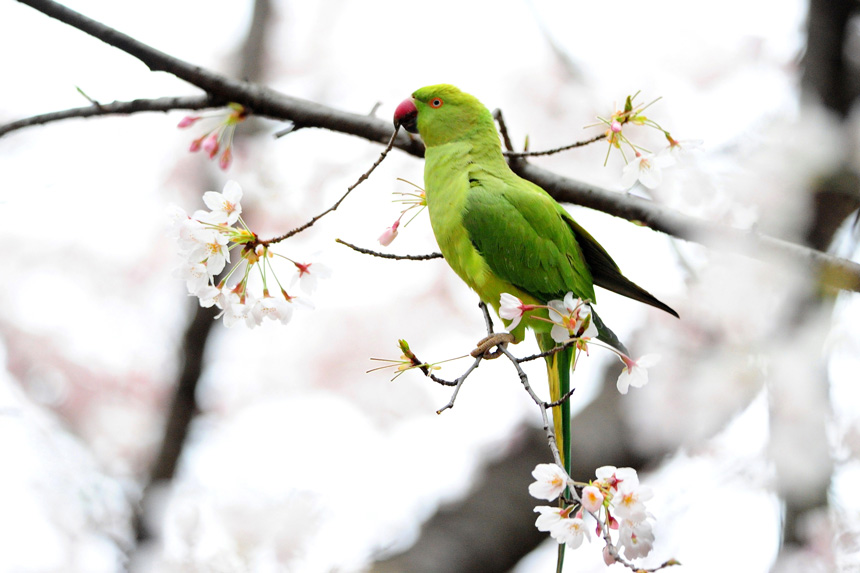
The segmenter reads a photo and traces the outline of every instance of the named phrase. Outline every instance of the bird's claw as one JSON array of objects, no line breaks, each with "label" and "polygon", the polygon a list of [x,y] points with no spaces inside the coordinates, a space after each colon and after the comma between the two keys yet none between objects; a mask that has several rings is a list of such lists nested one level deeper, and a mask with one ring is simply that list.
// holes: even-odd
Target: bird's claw
[{"label": "bird's claw", "polygon": [[[506,347],[508,343],[516,342],[512,334],[506,332],[504,333],[495,333],[488,336],[481,340],[470,354],[476,358],[480,356],[485,359],[493,359],[499,357],[502,353],[502,349]],[[495,351],[489,352],[494,347],[498,347]]]}]

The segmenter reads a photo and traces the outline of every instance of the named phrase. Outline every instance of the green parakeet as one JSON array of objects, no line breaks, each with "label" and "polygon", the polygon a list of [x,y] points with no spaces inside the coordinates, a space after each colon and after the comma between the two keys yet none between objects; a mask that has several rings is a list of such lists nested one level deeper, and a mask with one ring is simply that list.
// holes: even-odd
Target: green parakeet
[{"label": "green parakeet", "polygon": [[[606,251],[544,190],[514,173],[504,158],[492,114],[477,99],[453,86],[443,84],[421,88],[397,107],[394,117],[395,124],[421,136],[426,146],[424,184],[431,225],[441,251],[450,266],[481,298],[498,312],[502,293],[510,293],[528,304],[546,305],[550,301],[563,299],[568,292],[581,299],[594,302],[596,285],[656,307],[677,316],[675,311],[626,278]],[[546,357],[551,399],[555,401],[568,392],[575,348],[569,348]],[[532,328],[542,351],[550,350],[558,344],[550,337],[551,324],[534,316],[549,317],[545,308],[526,313],[511,333],[515,342],[522,341],[525,328]],[[565,469],[570,473],[570,413],[567,401],[553,412],[554,428]],[[616,336],[592,313],[599,339],[626,353]]]}]

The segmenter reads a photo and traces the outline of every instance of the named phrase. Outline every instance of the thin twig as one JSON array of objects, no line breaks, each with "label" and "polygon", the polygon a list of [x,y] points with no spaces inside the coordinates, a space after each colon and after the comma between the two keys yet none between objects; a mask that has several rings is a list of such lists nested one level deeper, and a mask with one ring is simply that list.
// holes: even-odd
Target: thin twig
[{"label": "thin twig", "polygon": [[204,95],[201,96],[165,97],[154,99],[140,99],[129,101],[116,101],[106,104],[93,103],[92,105],[37,115],[8,123],[0,126],[0,137],[17,130],[37,125],[41,125],[72,118],[85,118],[110,115],[126,115],[142,112],[166,112],[180,109],[195,110],[221,106],[228,102],[212,96]]},{"label": "thin twig", "polygon": [[478,305],[482,312],[485,321],[485,325],[488,335],[492,335],[494,332],[494,325],[487,304],[483,301],[479,301],[479,305]]},{"label": "thin twig", "polygon": [[440,414],[446,410],[453,408],[457,396],[462,386],[466,379],[479,365],[482,360],[482,356],[478,356],[466,371],[459,377],[455,381],[454,390],[448,403],[444,406],[436,411],[437,414]]},{"label": "thin twig", "polygon": [[320,219],[326,215],[336,210],[351,192],[359,185],[366,180],[385,158],[393,147],[399,128],[400,127],[396,127],[390,138],[389,142],[378,158],[367,171],[362,174],[353,184],[349,186],[344,194],[331,206],[311,219],[306,223],[284,234],[268,240],[258,241],[258,244],[267,245],[277,243],[293,236],[311,227]]},{"label": "thin twig", "polygon": [[519,152],[509,151],[503,152],[505,156],[513,158],[545,156],[576,148],[585,146],[605,139],[605,133],[586,140],[578,141],[568,145],[547,150],[539,151],[527,151]]},{"label": "thin twig", "polygon": [[518,363],[522,363],[532,361],[540,358],[544,358],[550,356],[559,352],[574,343],[576,341],[572,341],[562,346],[556,346],[549,350],[517,359]]},{"label": "thin twig", "polygon": [[402,260],[423,261],[442,258],[444,257],[441,253],[436,252],[424,255],[398,255],[379,252],[357,246],[337,238],[335,241],[348,247],[360,253],[382,258],[396,260]]}]

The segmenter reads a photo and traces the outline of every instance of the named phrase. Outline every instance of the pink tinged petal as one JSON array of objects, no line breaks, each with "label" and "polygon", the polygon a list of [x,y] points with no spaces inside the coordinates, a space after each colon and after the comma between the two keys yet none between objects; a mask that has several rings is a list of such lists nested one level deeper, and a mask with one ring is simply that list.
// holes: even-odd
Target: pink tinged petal
[{"label": "pink tinged petal", "polygon": [[625,366],[618,378],[617,383],[617,387],[620,393],[626,394],[630,387],[641,387],[648,383],[648,377],[647,368],[656,364],[659,360],[659,355],[651,354],[634,361],[628,357],[622,357]]},{"label": "pink tinged petal", "polygon": [[398,235],[398,229],[400,222],[398,218],[391,227],[388,227],[378,239],[379,243],[384,246],[389,246]]},{"label": "pink tinged petal", "polygon": [[604,497],[600,489],[595,486],[590,485],[582,489],[582,505],[585,510],[592,513],[597,513],[602,506],[603,505]]},{"label": "pink tinged petal", "polygon": [[308,294],[313,294],[317,287],[318,279],[324,279],[330,277],[332,273],[331,269],[322,263],[309,263],[305,264],[294,262],[299,272],[292,280],[292,285],[298,280],[303,291]]},{"label": "pink tinged petal", "polygon": [[512,321],[508,326],[509,331],[516,328],[525,312],[533,309],[532,305],[525,305],[519,298],[507,293],[502,293],[500,299],[499,316],[503,319]]}]

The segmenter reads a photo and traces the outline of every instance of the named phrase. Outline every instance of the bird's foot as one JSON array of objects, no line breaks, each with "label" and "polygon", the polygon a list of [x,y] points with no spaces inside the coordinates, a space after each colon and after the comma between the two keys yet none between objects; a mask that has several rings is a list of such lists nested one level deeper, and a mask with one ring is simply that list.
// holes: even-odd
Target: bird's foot
[{"label": "bird's foot", "polygon": [[[508,343],[515,342],[515,337],[509,332],[491,334],[480,341],[477,346],[470,354],[476,358],[480,356],[485,359],[494,359],[502,355],[502,349],[506,347]],[[489,351],[496,346],[496,350],[491,352]]]}]

